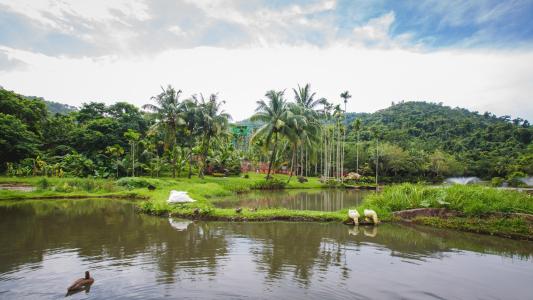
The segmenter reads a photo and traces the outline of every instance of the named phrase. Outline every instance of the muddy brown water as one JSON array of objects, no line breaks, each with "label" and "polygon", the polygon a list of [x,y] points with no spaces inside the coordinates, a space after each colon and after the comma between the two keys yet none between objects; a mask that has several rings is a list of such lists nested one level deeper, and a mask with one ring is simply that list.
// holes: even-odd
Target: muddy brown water
[{"label": "muddy brown water", "polygon": [[63,298],[69,285],[88,269],[96,280],[88,293],[82,292],[69,297],[75,299],[269,299],[530,299],[533,294],[533,243],[459,232],[384,223],[376,228],[356,228],[334,223],[289,223],[281,222],[249,223],[197,222],[136,214],[134,203],[122,200],[97,199],[93,200],[70,200],[0,201],[0,299],[54,299]]}]

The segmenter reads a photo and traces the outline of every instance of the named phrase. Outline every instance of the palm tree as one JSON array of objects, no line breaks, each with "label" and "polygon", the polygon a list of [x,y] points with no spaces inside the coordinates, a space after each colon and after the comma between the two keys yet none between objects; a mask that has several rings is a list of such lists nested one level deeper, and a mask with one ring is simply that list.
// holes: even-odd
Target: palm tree
[{"label": "palm tree", "polygon": [[378,185],[378,175],[379,157],[379,132],[376,128],[373,133],[374,137],[376,141],[376,156],[375,169],[376,167],[375,174],[375,179],[376,189],[377,191]]},{"label": "palm tree", "polygon": [[356,173],[360,174],[359,173],[359,149],[358,151],[359,143],[359,139],[361,126],[361,122],[360,119],[356,119],[353,124],[353,128],[356,132],[357,137],[356,138]]},{"label": "palm tree", "polygon": [[[298,85],[298,89],[293,89],[295,101],[297,106],[298,106],[304,109],[296,112],[306,118],[308,125],[315,129],[320,127],[317,112],[313,109],[320,104],[322,104],[325,99],[315,99],[316,93],[311,92],[311,88],[310,84],[306,84],[303,88]],[[304,144],[304,147],[301,148],[300,162],[301,168],[301,175],[304,176],[304,168],[306,175],[308,170],[307,166],[309,162],[309,152],[313,153],[314,149],[307,147],[311,145]],[[321,134],[318,130],[315,134]]]},{"label": "palm tree", "polygon": [[[294,167],[296,164],[296,157],[298,150],[298,145],[302,148],[314,150],[319,141],[320,133],[320,124],[316,118],[316,115],[314,111],[307,109],[297,104],[289,104],[289,112],[286,125],[282,131],[289,141],[292,149],[291,172],[288,181],[289,183],[294,171]],[[303,175],[302,171],[301,175]]]},{"label": "palm tree", "polygon": [[311,93],[311,89],[310,84],[306,84],[303,88],[298,85],[298,89],[293,89],[294,94],[296,103],[304,108],[313,110],[317,105],[321,104],[322,99],[315,99],[316,93]]},{"label": "palm tree", "polygon": [[[218,101],[218,96],[215,94],[211,94],[207,101],[201,93],[200,95],[198,111],[199,115],[199,130],[202,136],[201,153],[201,164],[199,170],[199,177],[203,179],[205,171],[208,152],[212,139],[219,137],[221,135],[227,135],[228,125],[228,120],[232,118],[230,115],[224,112],[221,107],[226,101]],[[193,99],[198,100],[197,96],[193,96]]]},{"label": "palm tree", "polygon": [[164,134],[165,146],[164,144],[165,150],[172,149],[176,142],[176,132],[179,125],[183,124],[183,121],[180,114],[181,114],[182,105],[179,101],[179,97],[182,91],[180,90],[176,91],[170,84],[166,89],[161,86],[162,92],[158,95],[150,99],[154,100],[158,105],[146,104],[141,107],[144,109],[153,112],[155,116],[155,122],[152,130],[162,131]]},{"label": "palm tree", "polygon": [[118,180],[119,176],[119,167],[121,163],[120,162],[120,157],[124,154],[124,150],[120,145],[116,144],[114,146],[110,146],[106,147],[106,153],[110,154],[112,156],[116,159],[115,163],[116,173],[116,177]]},{"label": "palm tree", "polygon": [[193,154],[193,149],[196,140],[200,133],[200,127],[199,129],[200,119],[200,109],[197,98],[193,97],[182,102],[181,118],[185,123],[179,127],[179,131],[181,139],[181,144],[182,148],[187,148],[188,150],[187,156],[189,161],[188,174],[189,180],[192,176]]},{"label": "palm tree", "polygon": [[341,140],[342,124],[342,120],[343,112],[339,105],[335,105],[333,112],[333,116],[335,119],[335,129],[333,133],[335,137],[332,140],[336,140],[335,149],[335,179],[342,179],[342,166],[341,145],[342,147]]},{"label": "palm tree", "polygon": [[[346,139],[345,134],[346,130],[343,130],[342,144],[341,161],[341,181],[343,178],[343,171],[344,173],[343,167],[344,167],[345,139]],[[344,106],[344,120],[346,120],[346,116],[347,110],[346,106],[347,106],[348,99],[352,97],[347,90],[346,92],[341,93],[340,97],[343,98]]]},{"label": "palm tree", "polygon": [[285,126],[289,112],[286,101],[283,97],[285,91],[277,91],[271,90],[266,93],[265,96],[268,100],[267,101],[263,100],[257,101],[256,113],[251,117],[251,121],[259,121],[264,123],[254,134],[252,137],[252,142],[259,138],[264,138],[266,147],[269,147],[272,143],[272,152],[270,157],[267,175],[267,179],[271,179],[270,175],[274,158],[275,158],[279,140],[279,136]]},{"label": "palm tree", "polygon": [[129,129],[124,133],[124,137],[128,140],[131,147],[132,165],[132,177],[135,177],[135,147],[138,142],[140,137],[140,133],[131,129]]},{"label": "palm tree", "polygon": [[346,112],[346,107],[348,100],[348,99],[352,97],[349,93],[348,91],[345,91],[339,95],[341,96],[339,97],[343,98],[344,106],[344,112]]}]

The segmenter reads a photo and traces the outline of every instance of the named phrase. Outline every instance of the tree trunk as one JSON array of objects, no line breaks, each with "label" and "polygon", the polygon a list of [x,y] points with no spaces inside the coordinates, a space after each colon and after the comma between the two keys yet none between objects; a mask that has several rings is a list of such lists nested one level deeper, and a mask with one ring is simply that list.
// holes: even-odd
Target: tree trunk
[{"label": "tree trunk", "polygon": [[293,145],[293,151],[291,161],[291,166],[290,175],[288,179],[287,183],[290,183],[290,181],[292,177],[294,172],[294,168],[296,157],[296,153],[297,149],[296,145]]},{"label": "tree trunk", "polygon": [[279,134],[275,133],[274,145],[271,156],[268,169],[267,176],[267,180],[270,179],[270,175],[273,162],[274,159],[277,146],[278,135]]},{"label": "tree trunk", "polygon": [[135,153],[134,144],[132,141],[132,177],[135,177],[135,172],[134,174],[135,166]]},{"label": "tree trunk", "polygon": [[359,173],[359,153],[358,149],[359,143],[359,130],[357,133],[356,153],[356,173],[360,174]]},{"label": "tree trunk", "polygon": [[378,173],[379,159],[378,144],[378,140],[376,137],[376,179],[375,177],[376,188],[377,190],[378,180]]},{"label": "tree trunk", "polygon": [[192,168],[193,158],[192,151],[192,147],[193,146],[189,145],[189,165],[188,174],[188,178],[191,179],[192,175]]}]

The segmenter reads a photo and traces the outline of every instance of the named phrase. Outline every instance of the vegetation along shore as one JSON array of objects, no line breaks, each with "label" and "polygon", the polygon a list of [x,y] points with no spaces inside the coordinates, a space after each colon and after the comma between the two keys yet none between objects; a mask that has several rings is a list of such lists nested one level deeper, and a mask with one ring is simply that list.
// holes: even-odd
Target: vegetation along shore
[{"label": "vegetation along shore", "polygon": [[[0,178],[0,200],[72,198],[137,198],[139,211],[150,214],[196,219],[242,221],[332,221],[349,223],[348,209],[356,209],[362,214],[364,209],[375,210],[383,222],[402,221],[523,239],[533,239],[531,219],[533,208],[531,196],[525,193],[495,189],[489,186],[530,187],[533,162],[533,130],[528,120],[475,112],[426,102],[401,102],[371,114],[346,112],[346,104],[352,99],[348,90],[339,94],[339,105],[320,96],[308,84],[286,91],[269,90],[256,104],[255,113],[247,119],[232,123],[217,94],[184,96],[182,91],[168,85],[139,108],[123,101],[110,105],[98,102],[85,103],[79,108],[66,106],[0,89],[0,172],[6,175]],[[299,188],[373,189],[385,186],[367,197],[358,207],[347,207],[334,211],[293,210],[276,207],[244,207],[222,208],[215,205],[221,198],[251,191]],[[435,186],[451,176],[471,176],[472,182],[483,180],[486,186]],[[167,199],[171,190],[188,192],[195,202],[183,204],[168,204]]]}]

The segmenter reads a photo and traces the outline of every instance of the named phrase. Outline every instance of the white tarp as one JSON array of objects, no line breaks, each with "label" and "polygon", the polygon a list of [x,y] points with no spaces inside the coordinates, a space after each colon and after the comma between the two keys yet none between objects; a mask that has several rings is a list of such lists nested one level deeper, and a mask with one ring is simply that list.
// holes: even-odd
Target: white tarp
[{"label": "white tarp", "polygon": [[172,190],[167,201],[169,203],[183,203],[194,202],[197,201],[193,199],[188,196],[186,191],[180,191]]}]

